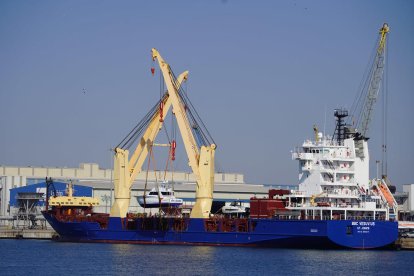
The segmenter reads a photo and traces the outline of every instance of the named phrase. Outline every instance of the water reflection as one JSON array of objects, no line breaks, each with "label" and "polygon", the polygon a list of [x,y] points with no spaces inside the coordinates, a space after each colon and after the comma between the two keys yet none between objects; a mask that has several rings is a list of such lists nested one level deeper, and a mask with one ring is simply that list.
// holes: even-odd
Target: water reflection
[{"label": "water reflection", "polygon": [[62,243],[46,241],[26,240],[0,240],[0,252],[4,253],[0,259],[1,275],[28,275],[41,271],[48,275],[195,275],[334,275],[412,275],[413,252],[408,251],[336,250],[314,250],[292,249],[223,247],[157,245],[115,244],[94,244]]},{"label": "water reflection", "polygon": [[130,273],[163,275],[168,274],[199,275],[236,274],[240,275],[265,274],[269,272],[282,272],[286,275],[297,275],[305,273],[309,275],[319,275],[322,269],[326,275],[346,275],[363,273],[367,275],[376,274],[394,274],[395,266],[389,265],[401,262],[401,253],[394,251],[375,251],[367,250],[363,251],[347,250],[308,250],[265,248],[246,248],[224,247],[198,246],[147,245],[112,244],[106,246],[108,250],[107,270],[119,274],[125,274]]},{"label": "water reflection", "polygon": [[[217,258],[217,248],[206,246],[183,246],[161,245],[147,245],[125,244],[111,244],[106,246],[108,247],[107,272],[111,271],[117,273],[162,274],[175,274],[179,271],[185,275],[208,275],[215,274],[217,271],[213,264]],[[132,262],[135,266],[130,266]]]}]

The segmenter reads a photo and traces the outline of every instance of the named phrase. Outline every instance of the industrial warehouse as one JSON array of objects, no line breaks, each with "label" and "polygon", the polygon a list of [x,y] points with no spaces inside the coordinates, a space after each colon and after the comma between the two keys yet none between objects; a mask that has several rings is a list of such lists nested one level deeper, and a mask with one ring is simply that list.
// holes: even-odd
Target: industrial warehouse
[{"label": "industrial warehouse", "polygon": [[[32,206],[32,212],[39,220],[43,220],[40,210],[44,204],[44,196],[46,192],[45,177],[51,177],[58,184],[56,189],[59,194],[65,194],[66,183],[73,182],[76,196],[91,196],[99,199],[99,206],[94,207],[96,212],[108,213],[114,200],[113,185],[113,173],[111,169],[101,169],[98,164],[90,163],[83,163],[77,168],[39,167],[31,167],[0,166],[0,215],[2,219],[2,224],[12,224],[13,218],[16,219],[20,209],[18,196],[27,197],[30,193],[32,200],[38,199],[37,207]],[[268,190],[274,188],[293,189],[297,187],[285,185],[275,186],[244,183],[244,174],[232,173],[215,173],[215,182],[213,211],[218,209],[224,205],[236,201],[246,206],[251,197],[263,197],[268,194]],[[150,171],[146,177],[146,172],[141,172],[137,177],[131,189],[131,204],[128,211],[132,213],[152,212],[156,209],[146,209],[140,207],[136,198],[145,192],[147,193],[161,181],[163,172],[157,171]],[[173,187],[176,197],[184,200],[184,206],[192,207],[195,200],[195,180],[192,174],[187,172],[168,172],[168,179],[174,179]],[[29,227],[30,223],[19,223],[23,227]]]}]

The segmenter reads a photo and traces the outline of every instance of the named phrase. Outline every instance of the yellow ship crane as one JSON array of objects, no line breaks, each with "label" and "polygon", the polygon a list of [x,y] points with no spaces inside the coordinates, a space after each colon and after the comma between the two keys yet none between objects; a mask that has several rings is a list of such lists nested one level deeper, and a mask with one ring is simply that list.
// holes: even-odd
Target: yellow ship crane
[{"label": "yellow ship crane", "polygon": [[[199,117],[196,112],[188,112],[192,106],[177,87],[174,75],[170,67],[161,56],[159,52],[153,48],[152,55],[153,60],[157,60],[165,81],[166,86],[171,100],[175,115],[189,161],[190,166],[196,179],[196,201],[190,215],[191,218],[208,218],[210,214],[213,198],[214,176],[214,159],[216,146],[208,132],[204,133],[200,132],[201,127],[205,125],[201,122],[201,126],[197,121],[195,116]],[[194,135],[196,133],[198,140],[198,144]]]},{"label": "yellow ship crane", "polygon": [[[114,150],[114,202],[111,209],[110,214],[111,217],[116,217],[125,218],[130,204],[131,194],[131,187],[138,174],[142,170],[142,166],[162,125],[162,120],[159,118],[164,118],[171,106],[171,100],[167,93],[160,99],[163,106],[161,110],[158,103],[154,106],[139,123],[121,142]],[[179,85],[188,78],[188,71],[186,71],[177,78],[177,84]],[[130,159],[129,157],[129,149],[139,136],[139,141]]]},{"label": "yellow ship crane", "polygon": [[[162,125],[162,118],[165,118],[168,111],[172,107],[182,138],[187,155],[189,160],[189,164],[193,172],[197,182],[196,193],[196,202],[193,208],[190,216],[193,218],[207,218],[210,213],[212,202],[214,179],[214,158],[216,145],[207,130],[203,131],[205,127],[191,103],[181,89],[181,83],[187,79],[188,72],[186,71],[176,78],[170,67],[161,56],[156,49],[152,49],[152,57],[154,61],[157,60],[166,85],[167,91],[162,97],[159,103],[154,106],[141,121],[123,140],[115,149],[114,164],[114,171],[115,201],[111,209],[110,217],[126,218],[131,196],[131,187],[137,175],[141,170],[144,162]],[[129,157],[129,149],[138,139],[138,143],[130,159]]]}]

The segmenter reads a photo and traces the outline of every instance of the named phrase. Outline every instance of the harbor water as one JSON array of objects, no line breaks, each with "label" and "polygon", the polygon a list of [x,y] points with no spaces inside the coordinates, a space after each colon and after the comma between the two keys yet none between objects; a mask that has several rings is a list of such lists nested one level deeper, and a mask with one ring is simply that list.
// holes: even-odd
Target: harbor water
[{"label": "harbor water", "polygon": [[413,275],[414,251],[377,250],[373,251],[345,250],[308,250],[259,248],[192,246],[182,246],[115,244],[63,243],[48,240],[0,240],[0,275],[148,275],[321,275]]}]

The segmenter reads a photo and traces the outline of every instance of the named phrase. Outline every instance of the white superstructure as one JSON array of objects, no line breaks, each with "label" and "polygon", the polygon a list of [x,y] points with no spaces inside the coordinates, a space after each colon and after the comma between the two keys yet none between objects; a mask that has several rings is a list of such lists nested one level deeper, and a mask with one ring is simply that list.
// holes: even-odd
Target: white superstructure
[{"label": "white superstructure", "polygon": [[385,182],[381,179],[369,180],[369,157],[367,140],[359,136],[357,132],[345,126],[341,121],[345,116],[338,117],[336,110],[337,122],[336,138],[325,136],[320,133],[316,132],[315,141],[306,140],[302,146],[295,149],[292,153],[292,158],[299,161],[299,189],[290,195],[288,209],[301,211],[301,215],[316,217],[323,219],[352,219],[356,218],[375,219],[396,219],[396,203]]}]

